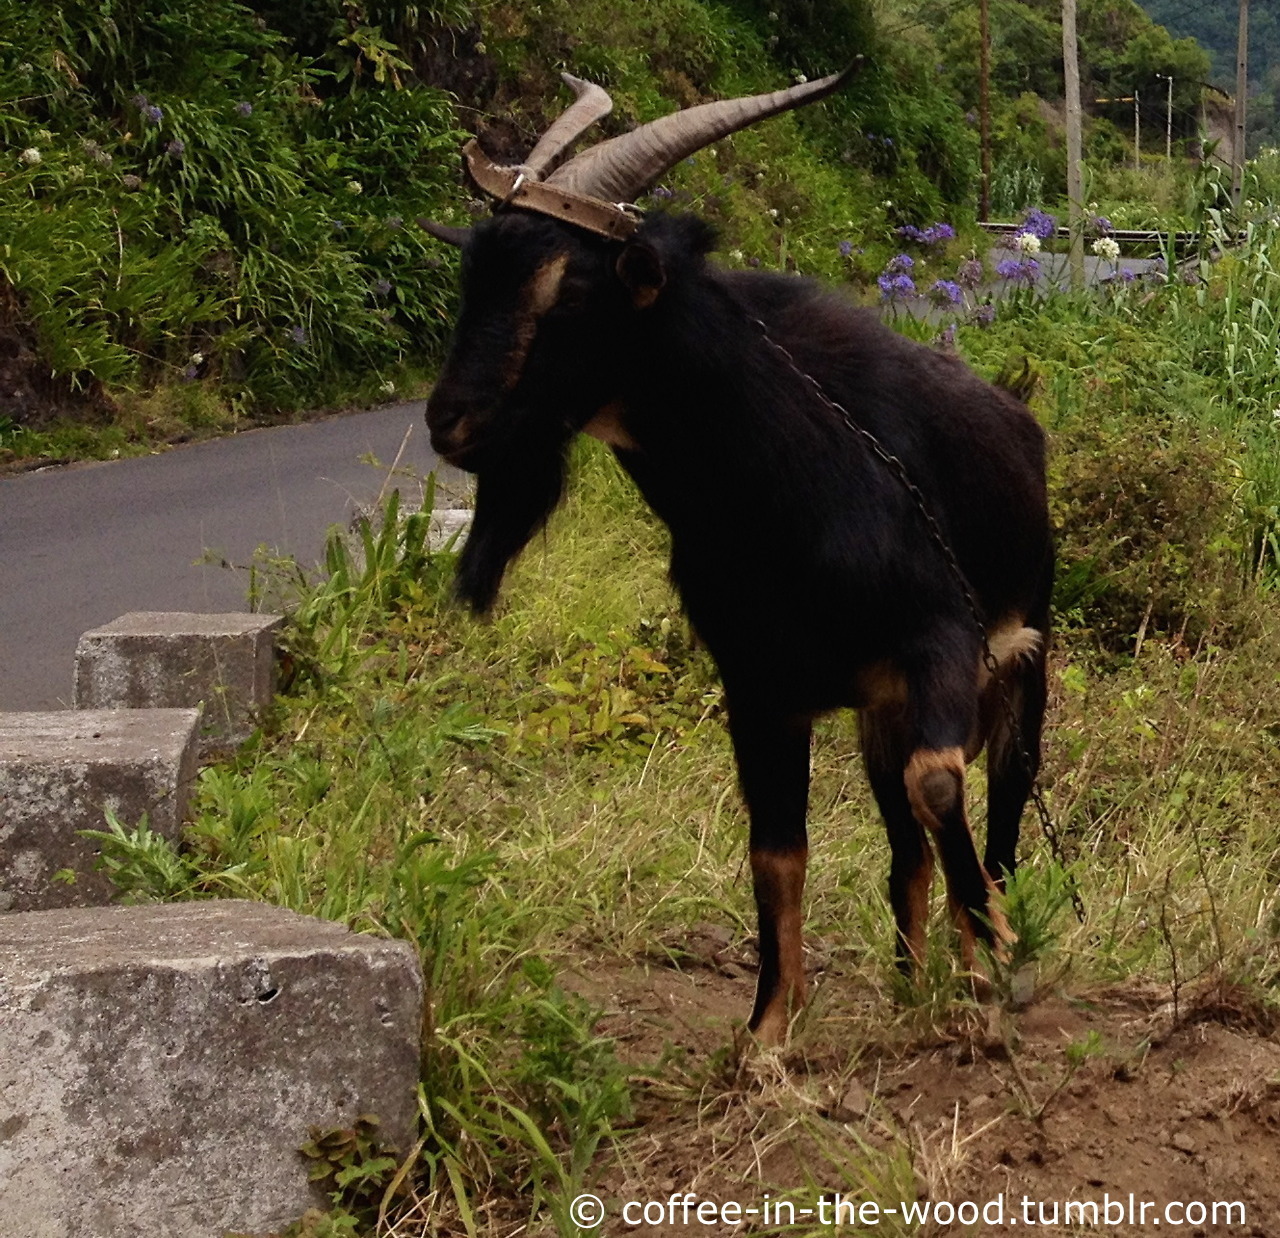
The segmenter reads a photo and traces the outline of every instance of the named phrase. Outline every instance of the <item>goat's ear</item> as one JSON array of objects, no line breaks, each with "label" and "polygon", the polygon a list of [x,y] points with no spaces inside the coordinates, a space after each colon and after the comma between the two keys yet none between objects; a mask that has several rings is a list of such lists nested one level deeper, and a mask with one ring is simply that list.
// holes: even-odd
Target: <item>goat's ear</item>
[{"label": "goat's ear", "polygon": [[435,238],[448,244],[460,247],[466,244],[470,237],[472,229],[468,227],[458,227],[440,224],[421,216],[416,222],[422,229]]},{"label": "goat's ear", "polygon": [[666,274],[661,257],[653,247],[643,241],[632,241],[627,243],[616,262],[616,271],[621,281],[630,291],[636,309],[647,309],[655,303],[666,283]]}]

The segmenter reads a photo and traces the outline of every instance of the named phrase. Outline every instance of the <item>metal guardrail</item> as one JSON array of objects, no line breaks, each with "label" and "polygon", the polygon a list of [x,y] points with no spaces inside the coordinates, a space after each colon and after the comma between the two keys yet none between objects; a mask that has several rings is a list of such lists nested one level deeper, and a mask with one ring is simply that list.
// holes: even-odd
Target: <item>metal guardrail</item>
[{"label": "metal guardrail", "polygon": [[[1120,244],[1157,244],[1163,247],[1171,237],[1175,247],[1190,248],[1199,244],[1199,233],[1189,232],[1169,232],[1113,229],[1105,234]],[[978,226],[987,232],[998,235],[1012,235],[1024,230],[1021,225],[979,221]],[[1070,230],[1065,227],[1057,227],[1055,236],[1065,239],[1070,238]]]}]

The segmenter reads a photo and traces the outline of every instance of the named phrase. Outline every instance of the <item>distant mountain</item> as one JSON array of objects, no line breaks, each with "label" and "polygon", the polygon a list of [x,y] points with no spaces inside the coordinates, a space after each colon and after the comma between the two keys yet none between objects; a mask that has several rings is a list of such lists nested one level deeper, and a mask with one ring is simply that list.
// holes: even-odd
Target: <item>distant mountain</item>
[{"label": "distant mountain", "polygon": [[[1213,64],[1211,82],[1231,94],[1235,91],[1238,0],[1139,0],[1153,20],[1166,27],[1174,37],[1193,37],[1211,54]],[[1249,145],[1252,154],[1260,144],[1276,144],[1280,139],[1280,8],[1266,0],[1252,0],[1249,13],[1250,108]]]}]

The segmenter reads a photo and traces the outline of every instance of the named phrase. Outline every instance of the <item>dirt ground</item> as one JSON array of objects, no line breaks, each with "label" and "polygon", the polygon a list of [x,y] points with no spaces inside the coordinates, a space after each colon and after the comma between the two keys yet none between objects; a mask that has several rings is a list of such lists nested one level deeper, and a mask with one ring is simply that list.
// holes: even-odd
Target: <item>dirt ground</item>
[{"label": "dirt ground", "polygon": [[[1050,993],[1019,1010],[960,1003],[948,1027],[912,1035],[889,1031],[868,1045],[869,1018],[887,1003],[871,994],[838,995],[842,977],[827,974],[815,1017],[785,1053],[752,1051],[739,1027],[751,1004],[755,973],[750,949],[708,925],[681,951],[681,961],[595,962],[563,976],[563,982],[604,1010],[597,1030],[614,1038],[632,1074],[636,1125],[598,1188],[608,1216],[601,1233],[830,1232],[861,1234],[1015,1234],[1031,1225],[1040,1234],[1243,1234],[1280,1238],[1280,1041],[1252,1009],[1229,994],[1181,994],[1176,1011],[1169,991],[1115,988],[1083,994]],[[709,1226],[696,1220],[697,1201],[759,1205],[768,1198],[776,1210]],[[820,1201],[832,1220],[836,1194],[860,1207],[869,1200],[887,1211],[842,1215],[835,1230],[821,1225]],[[942,1205],[938,1219],[910,1222],[889,1210],[904,1201]],[[968,1200],[985,1210],[975,1224],[952,1219],[946,1208]],[[674,1191],[696,1195],[689,1221],[667,1202]],[[649,1225],[635,1206],[626,1224],[618,1215],[627,1201],[653,1201]]]}]

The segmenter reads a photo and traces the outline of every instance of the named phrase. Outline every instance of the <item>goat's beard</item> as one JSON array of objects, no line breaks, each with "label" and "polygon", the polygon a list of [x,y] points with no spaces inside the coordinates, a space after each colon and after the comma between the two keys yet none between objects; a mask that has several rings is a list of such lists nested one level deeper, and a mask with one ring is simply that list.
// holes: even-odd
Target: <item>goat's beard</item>
[{"label": "goat's beard", "polygon": [[546,522],[561,499],[565,482],[567,441],[522,446],[522,450],[491,459],[478,470],[475,513],[467,540],[458,561],[454,587],[458,598],[480,616],[492,610],[507,567]]}]

